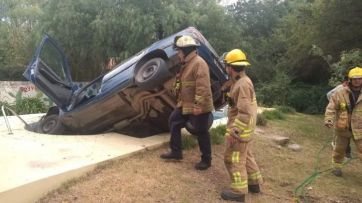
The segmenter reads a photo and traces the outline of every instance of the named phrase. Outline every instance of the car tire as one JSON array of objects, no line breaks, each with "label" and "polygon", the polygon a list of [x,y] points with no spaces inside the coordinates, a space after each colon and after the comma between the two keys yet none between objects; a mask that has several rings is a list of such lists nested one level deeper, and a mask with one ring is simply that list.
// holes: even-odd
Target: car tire
[{"label": "car tire", "polygon": [[[190,121],[187,121],[185,125],[185,128],[189,133],[193,135],[197,135],[198,133],[194,127],[191,123]],[[210,129],[213,123],[213,115],[210,113],[208,118],[207,129]]]},{"label": "car tire", "polygon": [[41,119],[41,120],[38,127],[38,131],[39,133],[52,134],[62,134],[65,132],[65,128],[61,122],[60,123],[59,116],[56,114],[50,114],[52,115],[47,115]]},{"label": "car tire", "polygon": [[156,88],[157,86],[161,86],[171,75],[169,71],[167,70],[167,66],[165,60],[161,58],[154,58],[150,60],[149,60],[143,64],[143,65],[138,68],[135,74],[135,82],[138,87],[145,90],[148,90]]}]

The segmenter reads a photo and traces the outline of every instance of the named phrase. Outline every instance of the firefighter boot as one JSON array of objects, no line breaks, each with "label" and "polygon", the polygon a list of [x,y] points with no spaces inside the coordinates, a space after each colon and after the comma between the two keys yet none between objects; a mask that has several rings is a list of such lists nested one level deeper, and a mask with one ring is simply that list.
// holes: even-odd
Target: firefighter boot
[{"label": "firefighter boot", "polygon": [[164,153],[160,155],[160,158],[168,160],[174,159],[172,160],[179,160],[183,159],[182,153],[180,152],[176,152],[172,151],[170,152]]},{"label": "firefighter boot", "polygon": [[211,165],[211,159],[202,159],[200,162],[195,165],[195,169],[198,170],[204,170],[208,169]]},{"label": "firefighter boot", "polygon": [[260,188],[259,184],[255,185],[248,185],[248,191],[252,193],[260,193]]},{"label": "firefighter boot", "polygon": [[332,174],[338,177],[342,177],[342,170],[338,168],[334,168],[336,169],[333,169]]},{"label": "firefighter boot", "polygon": [[229,189],[228,189],[221,191],[221,195],[222,199],[227,200],[241,202],[245,202],[245,194],[240,194],[236,193]]}]

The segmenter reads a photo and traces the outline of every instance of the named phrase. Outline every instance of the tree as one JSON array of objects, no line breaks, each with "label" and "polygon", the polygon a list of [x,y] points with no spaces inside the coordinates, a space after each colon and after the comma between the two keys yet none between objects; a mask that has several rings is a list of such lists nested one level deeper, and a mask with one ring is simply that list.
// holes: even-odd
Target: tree
[{"label": "tree", "polygon": [[40,14],[39,1],[31,0],[0,0],[0,37],[1,35],[0,44],[0,70],[1,74],[0,79],[4,80],[21,80],[23,79],[21,75],[31,55],[34,44],[33,39],[36,35],[35,28],[38,22],[38,18]]}]

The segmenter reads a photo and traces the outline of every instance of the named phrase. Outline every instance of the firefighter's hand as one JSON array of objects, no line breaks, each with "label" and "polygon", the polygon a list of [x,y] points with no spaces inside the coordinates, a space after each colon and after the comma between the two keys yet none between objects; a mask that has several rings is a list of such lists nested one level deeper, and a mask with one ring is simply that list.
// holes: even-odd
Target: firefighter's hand
[{"label": "firefighter's hand", "polygon": [[196,105],[193,107],[193,115],[199,115],[203,112],[202,111],[201,107],[200,107]]},{"label": "firefighter's hand", "polygon": [[236,138],[232,135],[228,135],[226,136],[225,137],[226,145],[228,146],[232,146],[238,143],[240,141],[236,140],[238,139]]},{"label": "firefighter's hand", "polygon": [[226,141],[228,146],[235,145],[233,144],[240,143],[241,141],[240,137],[239,137],[242,132],[243,131],[237,128],[232,128],[230,132],[230,135],[226,136]]},{"label": "firefighter's hand", "polygon": [[333,122],[331,120],[327,120],[329,121],[326,121],[324,125],[329,128],[332,128],[333,126]]},{"label": "firefighter's hand", "polygon": [[230,130],[232,131],[230,132],[233,136],[237,137],[241,136],[239,135],[243,133],[243,132],[244,131],[238,128],[234,127]]}]

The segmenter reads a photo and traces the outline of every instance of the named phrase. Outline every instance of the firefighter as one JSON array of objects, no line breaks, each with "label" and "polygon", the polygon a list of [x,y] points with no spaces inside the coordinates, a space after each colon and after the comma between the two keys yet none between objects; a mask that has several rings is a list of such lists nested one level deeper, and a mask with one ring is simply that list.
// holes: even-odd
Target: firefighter
[{"label": "firefighter", "polygon": [[212,96],[209,69],[207,63],[197,54],[197,47],[201,45],[193,38],[187,35],[174,37],[174,49],[177,50],[182,66],[176,77],[176,81],[174,87],[174,91],[178,101],[176,110],[175,108],[170,116],[169,121],[171,134],[170,143],[171,151],[160,155],[161,159],[174,159],[179,160],[183,159],[181,145],[181,129],[186,126],[187,121],[191,123],[197,135],[198,142],[201,153],[201,161],[195,165],[195,169],[200,170],[205,170],[211,166],[211,144],[209,131],[210,121],[210,117],[212,118],[213,103]]},{"label": "firefighter", "polygon": [[221,197],[226,200],[245,202],[245,195],[249,192],[256,193],[260,193],[260,185],[263,180],[258,166],[251,152],[251,146],[252,135],[256,125],[257,107],[256,97],[252,81],[250,79],[245,72],[245,68],[249,67],[250,63],[247,61],[246,56],[240,49],[234,49],[226,54],[224,59],[226,70],[232,82],[229,93],[227,94],[228,106],[229,104],[228,115],[227,130],[225,135],[226,149],[224,156],[224,162],[231,180],[231,186],[221,192]]},{"label": "firefighter", "polygon": [[362,83],[362,67],[356,67],[351,69],[348,74],[349,82],[348,86],[338,89],[332,96],[326,108],[325,115],[325,126],[330,128],[334,126],[336,137],[336,145],[333,152],[333,168],[332,173],[338,177],[342,176],[342,166],[347,146],[351,137],[354,140],[360,159],[362,156],[362,101],[361,103],[362,97],[361,93]]},{"label": "firefighter", "polygon": [[[338,90],[344,87],[348,86],[348,71],[345,75],[343,81],[341,82],[343,83],[336,86],[336,87],[328,92],[326,96],[327,96],[328,101],[329,101],[333,94]],[[350,141],[349,139],[348,144],[346,149],[346,153],[345,157],[348,159],[350,159],[352,158],[351,151]],[[331,144],[332,144],[333,150],[335,147],[335,140],[336,136],[334,136],[333,140]]]}]

